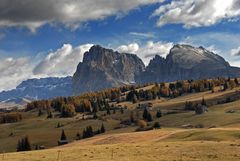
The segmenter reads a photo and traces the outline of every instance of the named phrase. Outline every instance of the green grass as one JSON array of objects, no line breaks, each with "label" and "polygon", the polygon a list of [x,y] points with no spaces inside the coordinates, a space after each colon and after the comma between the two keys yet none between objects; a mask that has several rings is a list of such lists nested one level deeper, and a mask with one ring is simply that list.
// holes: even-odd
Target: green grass
[{"label": "green grass", "polygon": [[[96,130],[101,127],[102,121],[98,120],[76,120],[73,118],[65,118],[47,119],[44,117],[34,117],[36,118],[25,119],[21,122],[9,124],[1,124],[0,129],[1,133],[0,134],[0,151],[16,151],[16,146],[19,139],[27,135],[30,140],[32,145],[37,145],[35,144],[43,145],[47,148],[57,146],[57,142],[60,137],[61,131],[63,128],[70,142],[71,141],[75,140],[77,132],[81,134],[84,128],[90,125]],[[104,121],[104,124],[107,130],[112,129],[120,123],[116,120],[112,120],[110,121]],[[65,127],[56,128],[59,121]],[[12,131],[15,136],[8,136]]]},{"label": "green grass", "polygon": [[[209,145],[210,151],[221,150],[216,155],[219,160],[238,160],[238,154],[231,154],[232,147],[228,145],[240,140],[240,132],[238,128],[240,128],[240,100],[225,104],[211,106],[208,112],[202,115],[197,115],[192,111],[183,111],[182,109],[186,100],[191,101],[200,101],[204,97],[207,101],[227,97],[236,90],[230,90],[228,91],[215,93],[207,92],[188,94],[171,100],[163,99],[151,101],[154,105],[153,113],[155,114],[156,110],[160,108],[164,113],[177,108],[180,112],[176,114],[165,115],[158,119],[154,116],[154,122],[159,121],[164,131],[169,131],[171,132],[179,130],[184,124],[191,124],[194,126],[200,124],[204,125],[204,129],[189,129],[172,134],[160,141],[143,143],[136,144],[122,143],[118,145],[101,145],[97,146],[89,145],[85,147],[77,146],[64,149],[64,157],[70,157],[72,161],[76,160],[80,155],[83,160],[107,160],[111,159],[108,155],[110,152],[109,148],[120,149],[116,153],[117,158],[123,160],[139,158],[138,160],[159,160],[157,159],[174,160],[180,159],[187,160],[195,160],[199,157],[198,150],[204,155],[201,159],[209,160],[216,156],[204,149]],[[130,126],[125,128],[114,130],[119,124],[121,120],[129,119],[130,114],[130,110],[126,110],[123,115],[119,111],[115,114],[104,116],[103,120],[78,120],[75,118],[62,118],[46,119],[46,115],[37,118],[37,111],[28,112],[23,114],[23,119],[21,122],[9,124],[0,124],[0,151],[12,152],[16,151],[16,146],[19,139],[27,135],[32,145],[43,145],[47,148],[55,147],[60,136],[62,128],[64,129],[68,139],[71,142],[75,140],[77,131],[81,134],[84,127],[91,125],[95,130],[99,128],[103,122],[107,130],[107,134],[114,135],[118,133],[134,132],[137,126]],[[51,149],[52,150],[26,153],[15,153],[12,155],[8,154],[11,161],[15,161],[19,156],[19,160],[32,161],[35,155],[38,155],[39,160],[56,160],[56,156],[57,150]],[[134,109],[138,105],[128,102],[124,102],[130,109]],[[171,150],[175,152],[176,156],[170,154],[166,157],[167,150]],[[65,126],[61,128],[56,128],[58,121]],[[194,152],[189,151],[192,147],[190,146],[198,146]],[[207,129],[214,124],[218,129]],[[235,113],[225,113],[229,110],[235,110]],[[15,136],[8,136],[12,131]],[[143,147],[136,151],[136,146]],[[225,128],[229,130],[219,130],[218,128]],[[101,115],[106,112],[99,112],[98,115]],[[142,115],[142,112],[139,112],[139,119]],[[224,156],[228,151],[230,156]],[[202,144],[202,140],[210,143],[206,143]],[[238,151],[240,146],[234,148]],[[157,148],[150,152],[149,149]],[[75,155],[70,156],[70,152]],[[52,151],[55,155],[51,155]],[[219,141],[224,143],[219,144]],[[186,155],[181,155],[181,152]],[[237,155],[237,157],[232,156]]]}]

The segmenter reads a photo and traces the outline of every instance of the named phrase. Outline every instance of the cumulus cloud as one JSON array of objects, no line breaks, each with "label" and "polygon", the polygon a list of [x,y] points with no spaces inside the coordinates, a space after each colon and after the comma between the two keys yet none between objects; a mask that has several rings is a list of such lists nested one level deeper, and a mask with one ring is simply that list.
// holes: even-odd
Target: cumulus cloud
[{"label": "cumulus cloud", "polygon": [[231,50],[231,55],[236,56],[240,56],[240,45],[238,48],[234,49]]},{"label": "cumulus cloud", "polygon": [[16,58],[18,59],[10,58],[4,58],[0,59],[0,73],[1,77],[0,86],[0,91],[2,90],[14,88],[15,87],[23,80],[30,77],[32,74],[32,66],[30,63],[28,58]]},{"label": "cumulus cloud", "polygon": [[127,45],[122,45],[117,48],[116,50],[122,53],[136,53],[139,49],[139,45],[136,43],[132,43]]},{"label": "cumulus cloud", "polygon": [[153,13],[153,16],[158,16],[159,18],[157,22],[157,26],[162,26],[166,24],[183,24],[185,28],[197,27],[204,26],[209,26],[226,19],[230,20],[228,21],[236,20],[236,17],[240,16],[240,1],[238,0],[180,0],[182,1],[176,0],[174,0],[169,3],[161,6]]},{"label": "cumulus cloud", "polygon": [[13,27],[17,26],[29,28],[31,31],[35,31],[39,27],[47,23],[54,24],[58,23],[63,24],[67,27],[74,28],[72,29],[78,28],[81,23],[91,20],[101,20],[109,16],[115,15],[118,16],[122,14],[126,14],[130,10],[134,9],[140,6],[145,5],[161,2],[165,0],[10,0],[0,0],[0,27]]},{"label": "cumulus cloud", "polygon": [[74,48],[71,44],[64,44],[61,48],[54,52],[48,54],[45,59],[40,62],[34,69],[33,71],[34,75],[53,76],[60,76],[73,75],[77,67],[78,63],[82,61],[84,53],[90,49],[93,44],[86,44],[78,46]]},{"label": "cumulus cloud", "polygon": [[173,47],[173,43],[171,42],[166,43],[164,42],[158,42],[148,41],[148,42],[140,47],[139,46],[137,43],[132,43],[128,45],[123,45],[117,48],[116,50],[120,52],[124,52],[137,54],[143,61],[145,64],[146,66],[152,58],[156,55],[159,55],[163,57],[167,57],[166,56],[169,52],[172,47]]},{"label": "cumulus cloud", "polygon": [[5,90],[9,90],[14,88],[18,85],[24,80],[32,78],[53,77],[62,77],[72,75],[75,71],[77,67],[78,63],[82,61],[84,53],[89,50],[92,44],[87,44],[81,45],[74,47],[70,44],[64,44],[61,48],[57,50],[46,55],[38,64],[34,63],[30,63],[38,57],[34,58],[23,57],[21,58],[0,58],[0,74],[1,78],[0,85],[0,91]]}]

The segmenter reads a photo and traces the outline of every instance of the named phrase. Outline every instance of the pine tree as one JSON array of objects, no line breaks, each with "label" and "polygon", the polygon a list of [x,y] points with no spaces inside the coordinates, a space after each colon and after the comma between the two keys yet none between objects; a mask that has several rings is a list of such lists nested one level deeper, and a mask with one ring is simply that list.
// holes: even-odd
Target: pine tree
[{"label": "pine tree", "polygon": [[122,108],[120,110],[122,115],[124,113],[124,109]]},{"label": "pine tree", "polygon": [[202,100],[201,105],[203,105],[207,106],[206,102],[203,96]]},{"label": "pine tree", "polygon": [[81,138],[81,136],[79,132],[77,132],[76,136],[77,140],[80,140]]},{"label": "pine tree", "polygon": [[96,119],[98,118],[96,111],[93,115],[93,118]]},{"label": "pine tree", "polygon": [[153,121],[152,115],[149,111],[148,113],[147,120],[149,122]]},{"label": "pine tree", "polygon": [[41,116],[43,114],[41,109],[39,109],[38,114],[38,116]]},{"label": "pine tree", "polygon": [[57,127],[58,128],[62,127],[61,126],[60,122],[58,122]]},{"label": "pine tree", "polygon": [[105,133],[105,131],[106,131],[103,123],[102,122],[101,131],[100,129],[101,133]]},{"label": "pine tree", "polygon": [[158,118],[162,117],[162,113],[159,109],[156,114],[157,119]]},{"label": "pine tree", "polygon": [[111,114],[110,109],[111,108],[107,108],[107,114],[110,115]]},{"label": "pine tree", "polygon": [[61,139],[59,140],[67,140],[67,138],[65,134],[64,130],[62,130]]},{"label": "pine tree", "polygon": [[113,113],[114,115],[116,112],[116,110],[114,106]]},{"label": "pine tree", "polygon": [[29,140],[27,136],[24,138],[24,150],[26,151],[30,151],[31,149],[30,141]]},{"label": "pine tree", "polygon": [[237,78],[235,78],[234,81],[237,86],[239,85],[239,82]]},{"label": "pine tree", "polygon": [[143,119],[146,120],[147,120],[148,115],[148,111],[145,107],[143,114]]},{"label": "pine tree", "polygon": [[83,129],[82,138],[87,138],[86,131],[87,130]]},{"label": "pine tree", "polygon": [[53,118],[52,112],[50,111],[48,111],[48,115],[47,118]]},{"label": "pine tree", "polygon": [[27,136],[19,140],[17,145],[17,149],[18,153],[20,151],[30,151],[31,149],[31,145],[29,140]]},{"label": "pine tree", "polygon": [[17,152],[22,151],[23,147],[22,149],[22,141],[20,140],[18,140],[17,148]]}]

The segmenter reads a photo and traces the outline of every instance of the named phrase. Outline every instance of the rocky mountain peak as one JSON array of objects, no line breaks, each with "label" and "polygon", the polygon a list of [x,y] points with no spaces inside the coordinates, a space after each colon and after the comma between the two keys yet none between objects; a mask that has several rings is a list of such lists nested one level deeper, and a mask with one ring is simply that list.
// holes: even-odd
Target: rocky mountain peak
[{"label": "rocky mountain peak", "polygon": [[177,44],[172,47],[169,53],[165,59],[159,56],[155,56],[150,62],[145,71],[138,77],[137,82],[139,83],[156,82],[154,81],[163,82],[191,79],[201,79],[205,78],[224,77],[234,77],[239,76],[240,70],[235,68],[231,67],[227,61],[226,61],[220,56],[208,50],[203,47],[194,47],[189,45],[183,44]]},{"label": "rocky mountain peak", "polygon": [[137,57],[137,56],[133,54],[121,53],[114,51],[111,49],[107,49],[102,47],[98,45],[94,45],[89,51],[84,54],[83,62],[79,63],[77,70],[74,75],[73,79],[74,89],[74,93],[77,94],[89,91],[94,91],[106,88],[118,86],[122,85],[127,84],[135,83],[135,76],[142,72],[145,67],[141,59]]},{"label": "rocky mountain peak", "polygon": [[203,66],[207,65],[212,67],[210,68],[224,68],[230,65],[229,64],[229,63],[225,61],[222,57],[218,55],[213,53],[202,47],[195,47],[188,45],[183,44],[183,45],[177,44],[179,45],[174,45],[169,54],[167,57],[167,61],[170,63],[177,65],[182,68],[189,69],[193,68],[197,66]]}]

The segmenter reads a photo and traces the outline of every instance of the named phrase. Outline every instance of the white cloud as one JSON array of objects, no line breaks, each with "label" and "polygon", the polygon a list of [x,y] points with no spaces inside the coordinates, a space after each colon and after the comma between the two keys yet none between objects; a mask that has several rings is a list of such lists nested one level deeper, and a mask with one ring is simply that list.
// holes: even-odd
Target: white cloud
[{"label": "white cloud", "polygon": [[78,46],[74,48],[73,48],[71,44],[64,44],[61,48],[54,52],[48,54],[45,59],[38,64],[34,69],[33,72],[35,75],[52,76],[60,76],[73,75],[77,67],[78,63],[82,61],[84,53],[90,49],[93,44],[87,44]]},{"label": "white cloud", "polygon": [[154,36],[154,34],[152,33],[145,33],[133,32],[128,33],[133,36],[141,37],[148,38],[153,38]]},{"label": "white cloud", "polygon": [[16,58],[18,59],[10,58],[4,58],[0,59],[0,73],[1,77],[0,86],[0,90],[11,89],[15,87],[22,81],[27,78],[31,77],[32,73],[32,66],[30,63],[28,58]]},{"label": "white cloud", "polygon": [[156,42],[150,41],[140,47],[139,46],[137,43],[133,43],[128,45],[123,45],[117,48],[116,50],[117,50],[120,52],[125,52],[137,54],[143,61],[145,64],[146,66],[152,58],[156,55],[159,55],[163,57],[167,57],[166,56],[169,52],[172,47],[173,47],[173,43],[169,42],[168,43],[162,42]]},{"label": "white cloud", "polygon": [[165,0],[56,0],[10,0],[0,0],[0,27],[27,27],[33,32],[39,27],[43,25],[48,23],[53,24],[63,24],[67,27],[74,29],[78,28],[82,23],[91,20],[101,20],[109,16],[113,16],[114,15],[118,17],[125,14],[129,11],[143,5],[147,5],[164,1]]},{"label": "white cloud", "polygon": [[234,49],[232,49],[230,53],[232,54],[230,55],[236,56],[240,56],[240,45],[238,48]]},{"label": "white cloud", "polygon": [[122,53],[136,53],[139,49],[139,45],[136,43],[132,43],[127,45],[122,45],[117,48],[116,50]]},{"label": "white cloud", "polygon": [[[89,50],[92,44],[86,44],[75,47],[69,44],[64,44],[62,47],[54,52],[49,53],[49,54],[41,59],[40,63],[36,64],[36,59],[39,59],[39,55],[31,59],[26,57],[18,58],[0,58],[0,74],[1,78],[0,85],[0,91],[5,90],[9,90],[14,88],[18,85],[24,80],[32,78],[53,77],[60,77],[72,75],[75,71],[77,67],[78,63],[82,61],[84,53]],[[33,61],[34,59],[34,63],[30,63]]]},{"label": "white cloud", "polygon": [[209,26],[221,21],[227,19],[231,21],[236,19],[236,17],[240,16],[240,1],[238,0],[179,0],[174,0],[170,3],[166,4],[159,7],[153,14],[153,16],[159,16],[157,23],[158,26],[162,26],[166,24],[183,24],[185,28],[197,27],[204,26]]}]

